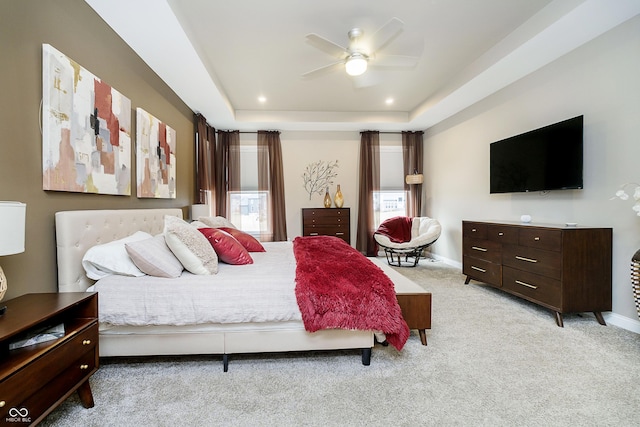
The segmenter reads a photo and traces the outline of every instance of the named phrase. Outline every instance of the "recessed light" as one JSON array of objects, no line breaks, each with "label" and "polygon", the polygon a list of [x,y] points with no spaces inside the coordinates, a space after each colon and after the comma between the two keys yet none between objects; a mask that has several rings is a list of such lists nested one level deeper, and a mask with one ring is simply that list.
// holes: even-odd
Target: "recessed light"
[{"label": "recessed light", "polygon": [[394,99],[392,98],[387,98],[385,101],[386,104],[388,105],[392,105],[394,103]]},{"label": "recessed light", "polygon": [[265,103],[267,99],[266,98],[265,96],[260,96],[259,95],[258,100],[261,103]]}]

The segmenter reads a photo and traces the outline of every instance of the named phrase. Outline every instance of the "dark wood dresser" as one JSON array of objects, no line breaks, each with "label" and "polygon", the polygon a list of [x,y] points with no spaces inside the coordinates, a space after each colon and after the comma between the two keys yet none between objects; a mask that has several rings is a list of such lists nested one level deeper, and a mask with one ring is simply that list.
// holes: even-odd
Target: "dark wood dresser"
[{"label": "dark wood dresser", "polygon": [[[77,293],[50,293],[28,294],[5,302],[8,310],[0,319],[0,420],[21,425],[37,423],[76,390],[84,407],[92,407],[94,403],[89,378],[99,367],[98,348],[98,293]],[[60,338],[10,350],[10,344],[36,332],[60,324],[64,325],[64,333]]]},{"label": "dark wood dresser", "polygon": [[612,303],[611,277],[612,273],[612,228],[604,228],[523,224],[519,223],[480,222],[462,221],[463,249],[463,273],[467,276],[466,283],[473,279],[483,282],[553,310],[558,326],[563,326],[562,313],[593,312],[600,324],[605,324],[602,311],[611,311]]},{"label": "dark wood dresser", "polygon": [[302,208],[302,226],[303,236],[326,235],[336,236],[343,239],[346,243],[350,244],[350,208]]}]

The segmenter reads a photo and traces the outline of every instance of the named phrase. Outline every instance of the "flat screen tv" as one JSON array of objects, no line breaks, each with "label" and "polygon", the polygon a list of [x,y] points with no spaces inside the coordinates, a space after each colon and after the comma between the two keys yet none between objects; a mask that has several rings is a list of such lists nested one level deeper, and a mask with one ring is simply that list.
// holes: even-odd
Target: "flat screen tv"
[{"label": "flat screen tv", "polygon": [[501,193],[544,191],[563,189],[583,189],[583,115],[502,140],[490,144],[490,194]]}]

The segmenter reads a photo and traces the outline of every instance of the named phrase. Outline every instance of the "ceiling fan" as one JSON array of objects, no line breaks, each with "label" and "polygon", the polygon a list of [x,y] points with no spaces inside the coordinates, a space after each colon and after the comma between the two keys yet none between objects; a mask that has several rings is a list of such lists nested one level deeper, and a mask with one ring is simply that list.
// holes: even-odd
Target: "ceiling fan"
[{"label": "ceiling fan", "polygon": [[388,55],[380,54],[380,51],[387,47],[404,29],[404,23],[395,16],[375,32],[371,38],[367,40],[363,37],[364,31],[359,28],[353,28],[348,32],[349,42],[347,47],[342,46],[314,33],[308,34],[306,38],[308,43],[339,60],[302,74],[303,77],[310,77],[344,67],[349,76],[359,76],[366,72],[369,66],[376,67],[413,67],[418,63],[419,57],[403,55]]}]

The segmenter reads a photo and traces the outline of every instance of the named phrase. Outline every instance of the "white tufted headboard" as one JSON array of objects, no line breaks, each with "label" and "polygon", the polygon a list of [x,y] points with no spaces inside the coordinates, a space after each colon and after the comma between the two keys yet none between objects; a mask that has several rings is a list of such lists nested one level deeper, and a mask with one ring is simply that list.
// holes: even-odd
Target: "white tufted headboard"
[{"label": "white tufted headboard", "polygon": [[83,256],[90,247],[126,237],[137,231],[144,231],[154,235],[164,232],[164,215],[170,215],[182,218],[182,210],[178,208],[169,208],[165,209],[94,210],[62,211],[55,214],[58,278],[58,292],[83,292],[93,284],[93,280],[86,277],[82,262]]}]

